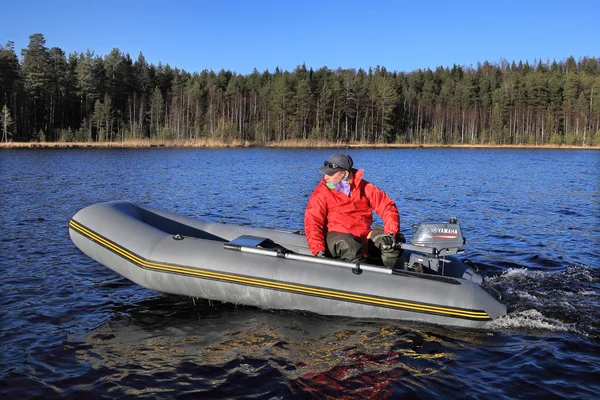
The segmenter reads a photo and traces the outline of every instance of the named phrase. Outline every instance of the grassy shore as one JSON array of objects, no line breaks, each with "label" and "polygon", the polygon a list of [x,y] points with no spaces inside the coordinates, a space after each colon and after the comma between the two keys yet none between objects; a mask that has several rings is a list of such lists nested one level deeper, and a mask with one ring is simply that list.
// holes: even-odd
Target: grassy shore
[{"label": "grassy shore", "polygon": [[137,139],[139,140],[127,140],[119,142],[0,142],[0,148],[249,148],[253,147],[274,148],[509,148],[584,149],[600,149],[600,146],[543,145],[503,145],[481,144],[381,144],[357,142],[352,143],[312,140],[290,140],[263,144],[256,142],[242,141],[236,140],[229,142],[211,139],[164,140]]}]

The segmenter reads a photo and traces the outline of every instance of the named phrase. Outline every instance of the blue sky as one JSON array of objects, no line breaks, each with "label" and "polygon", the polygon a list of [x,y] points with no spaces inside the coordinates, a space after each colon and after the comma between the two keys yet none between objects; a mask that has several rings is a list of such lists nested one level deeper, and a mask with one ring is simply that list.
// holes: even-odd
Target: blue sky
[{"label": "blue sky", "polygon": [[116,47],[136,60],[140,50],[150,64],[160,62],[192,72],[205,69],[217,71],[223,69],[242,74],[279,68],[290,71],[303,63],[310,68],[367,68],[379,65],[391,71],[408,72],[421,68],[450,67],[454,64],[468,66],[483,62],[551,60],[561,61],[572,55],[577,59],[584,56],[600,57],[600,1],[582,0],[560,1],[547,0],[459,1],[357,1],[351,0],[249,1],[205,0],[169,1],[144,0],[62,1],[15,0],[3,3],[0,21],[0,45],[13,40],[17,54],[28,45],[31,33],[43,33],[47,47],[59,47],[67,53],[91,51],[103,56]]}]

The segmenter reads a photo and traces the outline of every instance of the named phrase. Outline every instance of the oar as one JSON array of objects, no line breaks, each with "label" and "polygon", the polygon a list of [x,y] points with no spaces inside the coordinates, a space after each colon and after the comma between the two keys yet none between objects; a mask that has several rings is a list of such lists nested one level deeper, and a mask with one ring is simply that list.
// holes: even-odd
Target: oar
[{"label": "oar", "polygon": [[241,252],[260,255],[283,258],[291,260],[341,267],[351,269],[355,274],[359,274],[363,271],[367,271],[385,274],[393,274],[393,270],[386,268],[368,264],[354,263],[338,260],[331,259],[298,254],[286,252],[274,249],[267,249],[252,247],[233,245],[227,243],[223,246],[228,249],[241,251]]},{"label": "oar", "polygon": [[[410,277],[440,281],[453,284],[461,284],[456,279],[439,275],[423,274],[409,271],[393,269],[369,264],[356,263],[326,258],[298,254],[280,249],[269,249],[254,247],[254,245],[265,238],[248,238],[256,240],[249,246],[233,242],[224,243],[224,248],[252,254],[282,258],[292,260],[339,267],[351,269],[354,274],[360,275],[363,271],[367,271],[389,275],[400,275]],[[406,245],[402,244],[403,249]]]}]

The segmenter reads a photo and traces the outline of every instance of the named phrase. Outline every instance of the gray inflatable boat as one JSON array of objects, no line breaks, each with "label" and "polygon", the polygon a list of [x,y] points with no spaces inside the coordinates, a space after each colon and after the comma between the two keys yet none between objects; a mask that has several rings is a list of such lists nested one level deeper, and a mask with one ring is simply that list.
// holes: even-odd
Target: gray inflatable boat
[{"label": "gray inflatable boat", "polygon": [[293,232],[201,221],[125,201],[117,201],[92,205],[81,210],[71,220],[69,226],[70,237],[77,247],[93,259],[143,287],[162,292],[272,309],[302,310],[320,314],[368,318],[411,320],[447,325],[481,327],[488,321],[506,314],[506,308],[496,293],[485,285],[471,263],[464,262],[457,256],[464,241],[460,227],[455,221],[445,224],[423,224],[418,227],[410,243],[402,244],[403,254],[394,270],[372,264],[354,264],[338,260],[312,257],[304,235]]}]

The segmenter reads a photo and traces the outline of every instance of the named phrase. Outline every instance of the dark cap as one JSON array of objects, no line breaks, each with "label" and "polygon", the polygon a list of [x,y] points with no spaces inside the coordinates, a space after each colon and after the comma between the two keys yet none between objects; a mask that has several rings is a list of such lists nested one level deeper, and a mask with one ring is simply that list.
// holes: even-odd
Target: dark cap
[{"label": "dark cap", "polygon": [[337,172],[347,170],[351,170],[353,166],[353,162],[352,158],[348,155],[342,154],[336,154],[331,156],[328,160],[324,162],[324,166],[317,170],[326,175],[332,175]]}]

